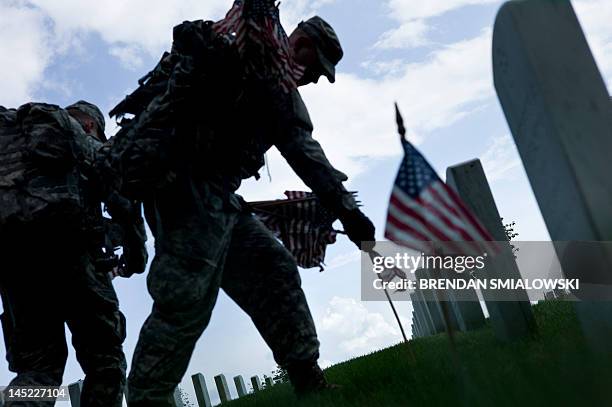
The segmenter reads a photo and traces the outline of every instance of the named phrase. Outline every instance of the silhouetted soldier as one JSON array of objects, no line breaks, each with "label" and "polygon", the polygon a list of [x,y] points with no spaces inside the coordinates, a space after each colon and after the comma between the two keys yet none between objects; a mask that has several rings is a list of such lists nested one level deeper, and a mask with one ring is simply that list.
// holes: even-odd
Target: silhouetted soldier
[{"label": "silhouetted soldier", "polygon": [[[243,179],[255,176],[264,163],[264,153],[274,145],[326,207],[340,218],[350,239],[357,244],[374,240],[374,226],[358,208],[353,196],[343,186],[346,176],[332,167],[320,146],[311,136],[313,126],[296,86],[316,82],[322,74],[335,81],[335,66],[342,57],[342,50],[334,30],[318,16],[304,22],[287,39],[278,20],[278,11],[271,0],[237,2],[224,21],[215,23],[199,21],[183,23],[175,28],[173,48],[141,83],[141,87],[113,110],[110,114],[132,113],[137,116],[127,124],[119,137],[125,145],[116,158],[110,157],[120,174],[146,176],[146,171],[133,171],[126,169],[147,154],[156,152],[149,146],[165,146],[160,163],[150,169],[169,168],[163,183],[150,187],[145,202],[147,220],[155,236],[156,253],[146,282],[155,304],[141,331],[128,381],[129,406],[169,406],[171,394],[184,375],[196,342],[208,324],[220,287],[251,317],[271,349],[278,364],[287,369],[296,391],[300,394],[329,387],[317,363],[319,346],[314,324],[302,289],[295,259],[249,211],[235,192]],[[240,17],[263,28],[250,33],[240,32]],[[140,178],[122,182],[125,189],[138,184]],[[165,93],[143,103],[157,89],[163,89]]]},{"label": "silhouetted soldier", "polygon": [[[125,336],[125,320],[118,307],[118,302],[108,272],[117,265],[112,253],[103,251],[106,237],[95,173],[92,166],[97,152],[105,140],[103,115],[95,105],[80,101],[64,109],[52,105],[34,103],[25,105],[16,110],[0,108],[0,143],[4,157],[0,157],[3,178],[0,188],[0,257],[3,263],[0,284],[4,309],[2,324],[10,370],[18,374],[9,386],[57,386],[61,384],[67,356],[64,323],[68,325],[78,360],[85,373],[81,402],[82,406],[120,406],[124,389],[126,364],[122,346]],[[133,256],[128,262],[144,271],[146,256],[143,240],[140,247],[131,247]],[[53,402],[9,401],[4,405],[34,406],[53,405]],[[144,233],[142,221],[133,227]]]}]

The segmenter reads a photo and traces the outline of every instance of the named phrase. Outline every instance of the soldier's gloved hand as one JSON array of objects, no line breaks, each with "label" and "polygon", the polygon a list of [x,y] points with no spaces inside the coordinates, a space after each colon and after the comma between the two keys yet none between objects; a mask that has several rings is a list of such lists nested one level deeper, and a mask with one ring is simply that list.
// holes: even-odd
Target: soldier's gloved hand
[{"label": "soldier's gloved hand", "polygon": [[375,239],[375,227],[368,217],[358,209],[353,209],[342,214],[339,218],[343,225],[345,231],[352,242],[356,244],[358,248],[365,251],[369,251],[373,248]]},{"label": "soldier's gloved hand", "polygon": [[141,247],[132,247],[125,245],[123,254],[122,258],[124,263],[124,266],[120,275],[123,277],[129,277],[135,274],[141,274],[145,272],[146,267],[148,260],[148,254],[144,245]]}]

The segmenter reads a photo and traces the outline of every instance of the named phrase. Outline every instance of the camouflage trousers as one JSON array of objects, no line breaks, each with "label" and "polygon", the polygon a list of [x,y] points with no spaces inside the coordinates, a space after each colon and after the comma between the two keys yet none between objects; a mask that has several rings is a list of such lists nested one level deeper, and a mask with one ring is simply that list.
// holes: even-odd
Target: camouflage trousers
[{"label": "camouflage trousers", "polygon": [[[121,407],[125,380],[126,362],[122,347],[125,336],[125,320],[118,307],[118,301],[108,274],[96,271],[88,255],[75,255],[70,245],[55,249],[51,239],[36,245],[30,240],[19,247],[3,253],[2,260],[8,262],[3,266],[0,284],[3,304],[2,325],[9,369],[18,375],[10,382],[10,386],[61,386],[68,352],[65,335],[65,323],[70,330],[77,358],[85,374],[81,397],[81,406]],[[8,402],[4,406],[53,406],[54,402],[16,401]],[[56,239],[63,242],[61,236],[55,235]]]},{"label": "camouflage trousers", "polygon": [[171,202],[157,201],[155,215],[147,211],[148,222],[155,224],[156,252],[147,280],[149,291],[154,300],[153,310],[141,330],[128,381],[129,406],[170,406],[169,398],[186,372],[196,342],[208,324],[220,287],[250,316],[273,353],[275,359],[282,367],[298,361],[317,361],[319,345],[313,321],[302,289],[296,263],[291,255],[258,220],[248,213],[229,210],[222,200],[204,184],[191,187],[189,193],[174,196]]}]

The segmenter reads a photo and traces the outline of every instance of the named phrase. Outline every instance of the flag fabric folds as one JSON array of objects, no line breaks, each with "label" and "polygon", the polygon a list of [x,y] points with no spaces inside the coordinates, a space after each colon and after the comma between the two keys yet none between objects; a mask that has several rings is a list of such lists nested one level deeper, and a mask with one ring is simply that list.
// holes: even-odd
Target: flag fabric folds
[{"label": "flag fabric folds", "polygon": [[255,202],[250,203],[254,213],[283,243],[292,254],[300,267],[305,268],[318,267],[323,270],[326,247],[336,241],[337,231],[334,230],[332,225],[336,219],[334,215],[323,207],[317,197],[312,193],[300,191],[285,191],[287,199]]},{"label": "flag fabric folds", "polygon": [[[457,254],[465,254],[466,248],[474,248],[478,251],[488,251],[494,254],[497,250],[492,237],[479,221],[470,211],[455,192],[441,180],[423,156],[402,136],[401,140],[405,154],[395,181],[390,199],[385,232],[386,238],[400,245],[430,254],[433,246],[431,242],[449,242],[442,245],[446,248],[460,247]],[[452,242],[479,242],[475,245],[455,244]],[[402,123],[398,111],[398,124]]]},{"label": "flag fabric folds", "polygon": [[235,43],[241,57],[245,62],[245,67],[247,74],[261,79],[278,81],[282,89],[287,92],[297,88],[297,82],[304,72],[304,67],[296,63],[290,55],[288,37],[280,21],[278,8],[273,0],[236,0],[224,18],[213,25],[213,29],[219,34],[228,36]]}]

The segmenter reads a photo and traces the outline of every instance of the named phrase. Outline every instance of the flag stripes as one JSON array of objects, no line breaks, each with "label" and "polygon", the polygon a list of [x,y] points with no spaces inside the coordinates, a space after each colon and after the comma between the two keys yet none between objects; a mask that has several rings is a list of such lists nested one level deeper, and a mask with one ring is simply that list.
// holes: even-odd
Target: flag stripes
[{"label": "flag stripes", "polygon": [[332,224],[337,218],[324,208],[314,194],[302,191],[285,191],[287,199],[281,200],[257,202],[251,204],[255,214],[283,243],[292,254],[301,268],[319,267],[322,271],[325,254],[326,246],[336,241],[337,232],[333,229]]},{"label": "flag stripes", "polygon": [[277,79],[282,89],[287,92],[297,87],[297,81],[302,77],[305,68],[298,64],[290,57],[289,40],[280,22],[278,7],[270,0],[249,0],[248,4],[243,0],[236,0],[224,19],[212,24],[216,33],[227,36],[234,41],[238,51],[244,62],[247,74],[262,79]]},{"label": "flag stripes", "polygon": [[[428,253],[434,248],[431,242],[444,242],[444,247],[459,254],[468,250],[484,251],[493,253],[497,250],[492,237],[473,214],[469,210],[458,195],[440,179],[424,157],[406,140],[402,138],[405,155],[400,167],[390,198],[385,233],[386,238],[401,245]],[[478,242],[478,244],[466,245],[458,242]]]}]

